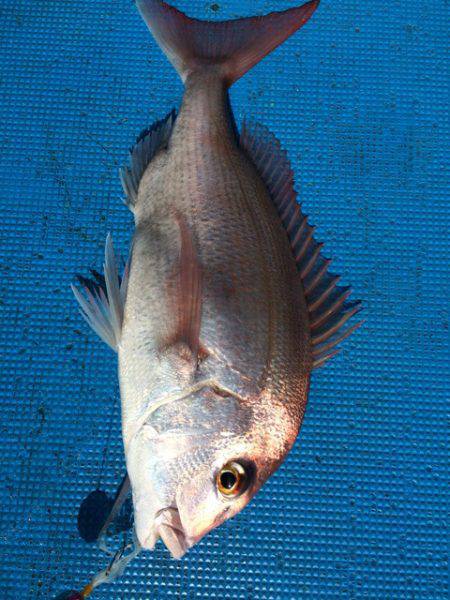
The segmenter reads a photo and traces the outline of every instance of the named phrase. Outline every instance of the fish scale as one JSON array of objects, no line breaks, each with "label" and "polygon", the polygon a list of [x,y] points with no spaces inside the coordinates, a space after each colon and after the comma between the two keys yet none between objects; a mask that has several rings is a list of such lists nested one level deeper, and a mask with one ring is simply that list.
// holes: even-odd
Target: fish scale
[{"label": "fish scale", "polygon": [[[168,197],[188,216],[201,253],[207,247],[207,256],[202,257],[205,268],[205,294],[203,298],[202,331],[202,342],[225,355],[226,362],[248,376],[252,376],[264,386],[262,373],[270,370],[271,361],[281,355],[284,363],[301,361],[298,350],[301,345],[300,336],[286,335],[286,330],[294,332],[298,327],[298,317],[292,309],[291,322],[277,318],[276,307],[293,308],[302,301],[301,293],[292,293],[296,274],[291,252],[278,222],[274,217],[274,210],[266,190],[252,166],[242,154],[230,132],[230,122],[225,118],[227,111],[225,91],[216,76],[204,77],[200,88],[196,83],[192,83],[196,98],[188,89],[170,141],[169,157],[165,165],[166,176],[157,175],[156,186],[151,176],[155,170],[151,163],[139,189],[140,200],[146,206],[139,209],[139,220],[159,206],[166,206]],[[215,310],[214,289],[223,290],[230,272],[240,285],[228,307],[221,302],[220,311]],[[269,357],[269,348],[278,340],[280,348]],[[220,323],[226,320],[227,335],[220,335]],[[252,350],[244,355],[239,350],[250,343]],[[158,189],[158,183],[168,181],[164,189]],[[213,290],[209,293],[208,282],[215,281]],[[173,179],[172,173],[183,174],[179,178]],[[198,114],[203,115],[204,121],[199,122]],[[308,334],[308,327],[304,323],[303,330]],[[283,376],[275,367],[274,373]],[[229,329],[236,333],[230,336]],[[230,316],[225,320],[224,312]]]}]

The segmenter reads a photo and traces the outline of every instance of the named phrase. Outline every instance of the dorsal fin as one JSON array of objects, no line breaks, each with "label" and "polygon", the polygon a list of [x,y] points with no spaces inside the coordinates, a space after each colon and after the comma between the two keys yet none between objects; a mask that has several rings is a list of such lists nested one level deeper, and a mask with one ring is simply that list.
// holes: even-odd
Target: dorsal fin
[{"label": "dorsal fin", "polygon": [[343,327],[348,321],[361,307],[360,301],[349,301],[350,288],[337,285],[339,277],[327,271],[330,261],[323,256],[322,250],[323,244],[316,241],[314,237],[314,227],[309,224],[298,203],[294,183],[294,175],[286,152],[282,149],[278,140],[267,128],[261,125],[244,123],[240,138],[240,145],[246,151],[262,177],[268,189],[288,235],[302,281],[309,313],[313,349],[314,367],[320,366],[339,351],[334,348],[353,331],[362,324],[362,320],[347,328]]},{"label": "dorsal fin", "polygon": [[126,196],[125,203],[132,211],[136,202],[138,193],[139,183],[148,165],[157,152],[166,147],[170,138],[173,127],[176,117],[176,111],[174,108],[164,119],[157,121],[149,128],[144,130],[138,137],[135,144],[130,150],[130,165],[122,167],[119,172],[122,186]]}]

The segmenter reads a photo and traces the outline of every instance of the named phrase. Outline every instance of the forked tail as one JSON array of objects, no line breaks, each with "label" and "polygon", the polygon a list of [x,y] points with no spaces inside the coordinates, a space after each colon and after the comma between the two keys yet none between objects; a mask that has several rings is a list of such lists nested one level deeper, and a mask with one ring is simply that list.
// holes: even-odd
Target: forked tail
[{"label": "forked tail", "polygon": [[185,14],[161,0],[136,0],[137,7],[159,45],[184,81],[190,73],[209,65],[217,66],[225,82],[231,85],[303,25],[307,22],[319,4],[319,0],[312,0],[301,6],[263,16],[244,18],[226,21],[203,21],[187,17]]}]

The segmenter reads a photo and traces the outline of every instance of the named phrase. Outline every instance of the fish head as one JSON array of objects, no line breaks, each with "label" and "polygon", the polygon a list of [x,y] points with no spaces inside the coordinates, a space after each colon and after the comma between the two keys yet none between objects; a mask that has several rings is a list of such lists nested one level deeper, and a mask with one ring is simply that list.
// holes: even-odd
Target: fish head
[{"label": "fish head", "polygon": [[242,510],[272,473],[276,470],[287,450],[280,452],[280,447],[273,437],[273,429],[267,426],[267,421],[255,419],[254,408],[240,398],[211,387],[206,387],[182,398],[159,407],[135,437],[127,452],[127,463],[133,494],[136,533],[140,543],[145,548],[152,549],[160,537],[174,558],[179,558],[210,531]]}]

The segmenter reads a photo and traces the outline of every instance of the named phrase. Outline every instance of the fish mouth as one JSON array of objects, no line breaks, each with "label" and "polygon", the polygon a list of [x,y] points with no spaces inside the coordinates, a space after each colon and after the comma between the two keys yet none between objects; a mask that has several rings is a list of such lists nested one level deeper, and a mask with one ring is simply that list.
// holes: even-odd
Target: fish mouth
[{"label": "fish mouth", "polygon": [[142,545],[145,548],[153,549],[158,539],[161,539],[174,559],[181,559],[186,553],[201,537],[194,538],[187,535],[182,523],[178,509],[174,507],[168,507],[160,510],[156,513],[151,534],[146,539]]}]

